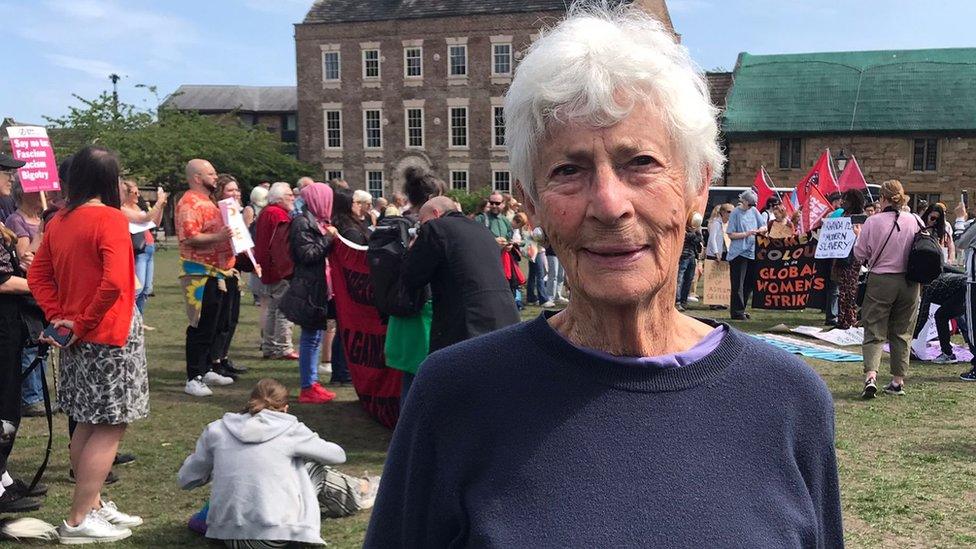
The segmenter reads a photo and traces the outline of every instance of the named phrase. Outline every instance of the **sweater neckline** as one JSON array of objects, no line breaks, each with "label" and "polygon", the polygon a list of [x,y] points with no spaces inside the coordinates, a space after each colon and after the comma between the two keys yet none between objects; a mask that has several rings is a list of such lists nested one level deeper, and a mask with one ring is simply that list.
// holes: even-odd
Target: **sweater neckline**
[{"label": "sweater neckline", "polygon": [[747,342],[743,335],[726,324],[704,319],[699,320],[713,327],[725,327],[725,333],[717,348],[699,360],[681,367],[665,369],[631,365],[616,361],[602,359],[575,346],[560,335],[550,326],[547,319],[556,312],[545,312],[527,325],[529,337],[543,352],[553,357],[560,368],[596,383],[622,390],[637,392],[659,392],[680,391],[701,385],[717,377],[733,364]]}]

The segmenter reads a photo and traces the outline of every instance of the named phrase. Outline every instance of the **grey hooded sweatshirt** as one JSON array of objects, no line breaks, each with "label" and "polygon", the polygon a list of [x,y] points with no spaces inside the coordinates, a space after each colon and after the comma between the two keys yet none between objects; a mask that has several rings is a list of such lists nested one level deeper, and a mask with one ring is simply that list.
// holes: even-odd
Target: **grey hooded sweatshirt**
[{"label": "grey hooded sweatshirt", "polygon": [[316,491],[304,466],[305,460],[327,464],[340,464],[346,460],[344,449],[333,443],[325,441],[290,414],[268,410],[253,415],[246,413],[226,413],[221,420],[210,423],[198,439],[194,453],[185,460],[178,474],[179,484],[186,490],[212,482],[210,507],[207,519],[207,537],[215,539],[282,540],[322,545],[320,511]]}]

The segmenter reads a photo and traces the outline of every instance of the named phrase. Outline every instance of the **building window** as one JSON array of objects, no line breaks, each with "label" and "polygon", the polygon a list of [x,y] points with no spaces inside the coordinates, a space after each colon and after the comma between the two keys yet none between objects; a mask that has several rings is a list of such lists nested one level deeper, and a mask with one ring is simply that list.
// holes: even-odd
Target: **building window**
[{"label": "building window", "polygon": [[255,114],[243,113],[238,115],[241,122],[245,125],[250,126],[256,125],[258,120]]},{"label": "building window", "polygon": [[504,107],[500,106],[493,106],[492,145],[495,147],[505,147],[505,128]]},{"label": "building window", "polygon": [[914,139],[913,146],[913,171],[936,171],[937,167],[937,157],[938,139]]},{"label": "building window", "polygon": [[508,171],[499,170],[493,172],[493,189],[498,192],[511,192],[511,187],[510,172]]},{"label": "building window", "polygon": [[328,149],[342,149],[342,143],[341,116],[341,110],[324,110],[325,134],[325,147]]},{"label": "building window", "polygon": [[511,44],[492,44],[493,53],[492,74],[498,76],[507,76],[511,74],[512,62]]},{"label": "building window", "polygon": [[801,168],[801,148],[802,142],[800,138],[785,138],[780,140],[780,146],[779,165],[780,169]]},{"label": "building window", "polygon": [[463,45],[453,45],[449,46],[449,76],[467,76],[467,46],[462,44]]},{"label": "building window", "polygon": [[941,193],[908,193],[908,204],[912,211],[916,211],[921,215],[921,209],[926,208],[927,206],[941,202]]},{"label": "building window", "polygon": [[468,108],[463,107],[450,107],[450,138],[451,136],[450,146],[456,148],[464,148],[468,147]]},{"label": "building window", "polygon": [[422,108],[408,108],[405,115],[406,123],[406,146],[410,148],[422,148],[424,145],[424,114]]},{"label": "building window", "polygon": [[423,76],[422,49],[421,47],[409,47],[404,49],[404,76],[409,78],[411,77],[418,78]]},{"label": "building window", "polygon": [[281,116],[281,131],[280,133],[282,142],[287,143],[294,143],[297,139],[297,115],[293,114],[285,114]]},{"label": "building window", "polygon": [[381,110],[377,109],[364,110],[364,144],[366,148],[382,148],[382,123]]},{"label": "building window", "polygon": [[379,170],[369,170],[367,173],[367,190],[375,199],[381,197],[383,194],[383,172]]},{"label": "building window", "polygon": [[340,81],[340,51],[327,51],[323,53],[323,81]]},{"label": "building window", "polygon": [[370,49],[368,50],[363,50],[363,79],[380,79],[380,51],[377,49]]},{"label": "building window", "polygon": [[326,182],[333,180],[333,179],[342,180],[344,179],[343,172],[342,170],[326,170]]},{"label": "building window", "polygon": [[451,188],[457,190],[468,191],[468,171],[464,170],[453,170],[450,172]]}]

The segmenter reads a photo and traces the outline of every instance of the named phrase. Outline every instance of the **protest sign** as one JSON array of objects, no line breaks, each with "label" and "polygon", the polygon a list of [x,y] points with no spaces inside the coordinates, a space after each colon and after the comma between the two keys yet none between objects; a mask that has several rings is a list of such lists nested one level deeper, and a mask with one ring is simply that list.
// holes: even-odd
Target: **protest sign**
[{"label": "protest sign", "polygon": [[228,198],[218,202],[224,223],[233,230],[232,244],[234,253],[237,254],[243,253],[255,247],[249,231],[244,221],[240,205],[234,198]]},{"label": "protest sign", "polygon": [[704,267],[704,288],[703,303],[706,305],[719,305],[728,306],[730,302],[731,289],[730,268],[728,262],[706,259]]},{"label": "protest sign", "polygon": [[815,259],[840,259],[847,258],[854,246],[856,238],[852,228],[851,218],[847,217],[824,219],[819,236],[815,255]]},{"label": "protest sign", "polygon": [[373,297],[374,290],[369,277],[369,268],[366,257],[367,246],[361,246],[344,239],[340,236],[335,239],[329,255],[328,264],[336,303],[337,321],[341,336],[341,341],[354,387],[364,410],[381,424],[392,429],[398,420],[402,372],[386,366],[385,341],[387,328],[374,304]]},{"label": "protest sign", "polygon": [[7,133],[10,141],[11,153],[14,158],[26,162],[24,166],[18,169],[18,177],[24,192],[31,192],[54,191],[60,190],[60,184],[54,152],[45,128],[37,126],[8,126]]},{"label": "protest sign", "polygon": [[818,242],[805,235],[799,235],[783,239],[774,239],[761,236],[757,237],[756,256],[756,286],[753,293],[753,307],[758,309],[799,310],[810,307],[819,307],[823,302],[823,291],[825,287],[825,273],[818,272],[814,256]]},{"label": "protest sign", "polygon": [[834,329],[826,330],[812,326],[804,326],[802,325],[790,330],[792,332],[810,336],[840,346],[859,346],[863,344],[863,327],[854,327],[847,329]]}]

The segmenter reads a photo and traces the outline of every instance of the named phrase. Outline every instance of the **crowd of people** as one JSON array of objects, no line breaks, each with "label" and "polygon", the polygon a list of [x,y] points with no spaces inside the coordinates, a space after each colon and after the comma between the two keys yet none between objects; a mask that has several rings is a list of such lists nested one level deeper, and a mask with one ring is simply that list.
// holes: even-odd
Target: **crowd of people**
[{"label": "crowd of people", "polygon": [[[879,201],[869,202],[865,191],[855,189],[830,194],[826,197],[833,209],[825,218],[850,217],[856,240],[848,258],[817,260],[817,270],[824,275],[824,325],[843,330],[862,326],[864,330],[863,347],[865,382],[862,392],[863,398],[873,398],[878,391],[877,378],[885,344],[889,345],[891,381],[883,388],[887,394],[904,395],[905,377],[913,352],[911,345],[928,322],[932,303],[939,307],[934,317],[941,353],[931,360],[938,365],[958,362],[951,343],[952,323],[956,323],[970,350],[974,350],[969,329],[972,320],[966,316],[967,282],[973,275],[972,270],[962,266],[961,250],[972,255],[963,236],[972,223],[965,204],[960,202],[955,211],[955,223],[949,224],[946,205],[921,203],[913,213],[900,181],[890,180],[881,184]],[[730,316],[732,320],[747,320],[752,291],[756,285],[756,237],[787,238],[800,234],[799,224],[800,210],[791,213],[776,195],[767,199],[761,212],[757,208],[758,194],[752,189],[739,194],[738,204],[719,204],[714,207],[707,224],[707,243],[700,223],[688,224],[678,271],[676,306],[680,309],[687,305],[696,274],[701,272],[699,260],[728,261],[731,275]],[[940,250],[941,274],[930,281],[913,281],[909,272],[909,258],[919,232],[931,237]],[[970,370],[959,375],[962,381],[976,381],[976,362],[975,358]]]}]

